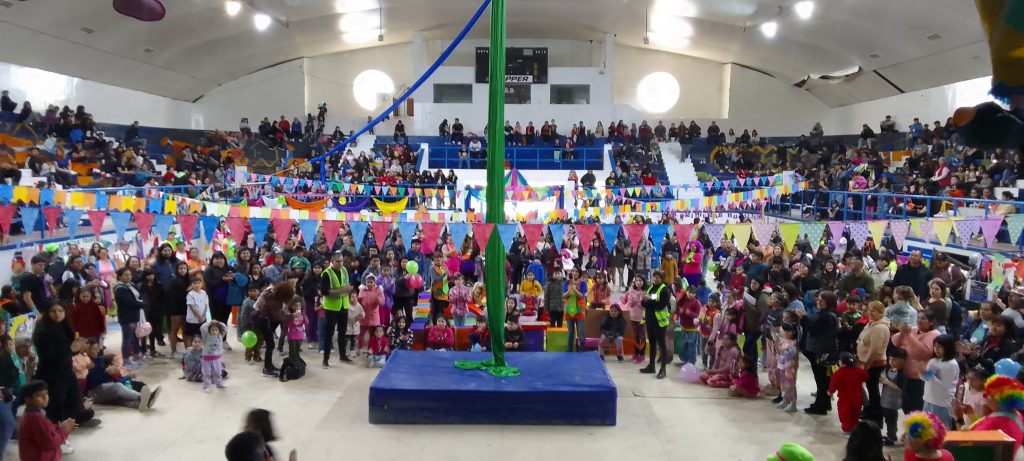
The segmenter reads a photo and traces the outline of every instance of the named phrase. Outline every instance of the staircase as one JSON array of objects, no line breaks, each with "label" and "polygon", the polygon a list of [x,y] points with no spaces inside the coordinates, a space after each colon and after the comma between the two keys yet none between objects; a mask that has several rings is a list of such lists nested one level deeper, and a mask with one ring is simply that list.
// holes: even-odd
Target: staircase
[{"label": "staircase", "polygon": [[684,185],[689,185],[692,187],[688,190],[683,189],[677,190],[677,198],[684,199],[700,198],[704,196],[703,192],[697,187],[699,182],[693,165],[689,158],[681,160],[683,156],[682,147],[679,143],[671,142],[669,143],[659,143],[668,183],[675,186]]}]

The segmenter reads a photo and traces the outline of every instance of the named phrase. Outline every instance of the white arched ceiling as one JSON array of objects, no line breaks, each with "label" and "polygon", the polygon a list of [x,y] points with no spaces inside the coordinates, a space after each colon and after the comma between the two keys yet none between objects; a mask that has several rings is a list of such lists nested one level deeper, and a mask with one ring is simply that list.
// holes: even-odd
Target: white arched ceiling
[{"label": "white arched ceiling", "polygon": [[[788,11],[795,0],[516,0],[507,2],[509,38],[603,41],[610,32],[619,44],[649,48],[758,69],[790,84],[810,74],[825,74],[859,65],[866,70],[860,81],[807,88],[828,105],[843,105],[990,74],[984,38],[972,1],[961,0],[817,0],[813,18],[804,22]],[[225,15],[222,0],[165,0],[168,16],[158,23],[144,23],[119,15],[103,2],[37,0],[24,2],[0,1],[0,60],[44,69],[182,100],[195,100],[214,87],[283,61],[364,47],[410,42],[416,30],[430,40],[450,40],[480,3],[476,0],[339,0],[344,11],[365,9],[375,15],[381,3],[385,41],[360,44],[345,43],[338,28],[339,15],[335,0],[252,0],[252,4],[279,19],[266,32],[257,32],[252,25],[252,11],[247,5],[236,18]],[[648,21],[655,23],[667,16],[684,18],[692,32],[685,46],[669,47],[642,44]],[[780,22],[778,35],[768,40],[758,30],[758,25],[773,18]],[[487,38],[488,23],[486,14],[470,37]],[[91,35],[80,31],[84,26],[96,30]]]}]

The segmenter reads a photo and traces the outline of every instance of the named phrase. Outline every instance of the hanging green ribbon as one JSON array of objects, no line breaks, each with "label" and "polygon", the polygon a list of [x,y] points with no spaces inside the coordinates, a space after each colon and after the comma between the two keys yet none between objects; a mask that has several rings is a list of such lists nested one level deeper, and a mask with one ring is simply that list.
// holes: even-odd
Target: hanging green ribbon
[{"label": "hanging green ribbon", "polygon": [[460,369],[469,370],[487,370],[492,376],[501,377],[512,377],[519,376],[521,372],[517,368],[506,366],[497,366],[492,358],[481,361],[461,360],[455,361],[455,367]]}]

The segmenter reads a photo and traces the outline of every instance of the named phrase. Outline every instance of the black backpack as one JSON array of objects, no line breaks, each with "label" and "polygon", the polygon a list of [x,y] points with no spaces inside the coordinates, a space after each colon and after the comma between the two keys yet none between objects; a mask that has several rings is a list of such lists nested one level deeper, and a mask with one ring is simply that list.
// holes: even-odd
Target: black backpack
[{"label": "black backpack", "polygon": [[280,371],[279,378],[281,382],[298,379],[305,375],[306,371],[306,362],[301,357],[291,358],[284,358]]}]

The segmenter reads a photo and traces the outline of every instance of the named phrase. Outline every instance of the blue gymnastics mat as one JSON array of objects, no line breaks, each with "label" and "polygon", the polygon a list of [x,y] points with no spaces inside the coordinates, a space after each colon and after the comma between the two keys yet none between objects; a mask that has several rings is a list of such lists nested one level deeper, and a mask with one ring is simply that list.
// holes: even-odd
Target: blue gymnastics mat
[{"label": "blue gymnastics mat", "polygon": [[508,365],[521,369],[521,376],[502,378],[493,376],[483,370],[463,370],[454,367],[455,360],[482,360],[492,357],[487,353],[461,352],[422,352],[401,350],[394,353],[369,388],[369,422],[375,424],[473,424],[614,426],[616,422],[617,390],[600,357],[594,353],[560,353],[542,352],[506,353]]}]

